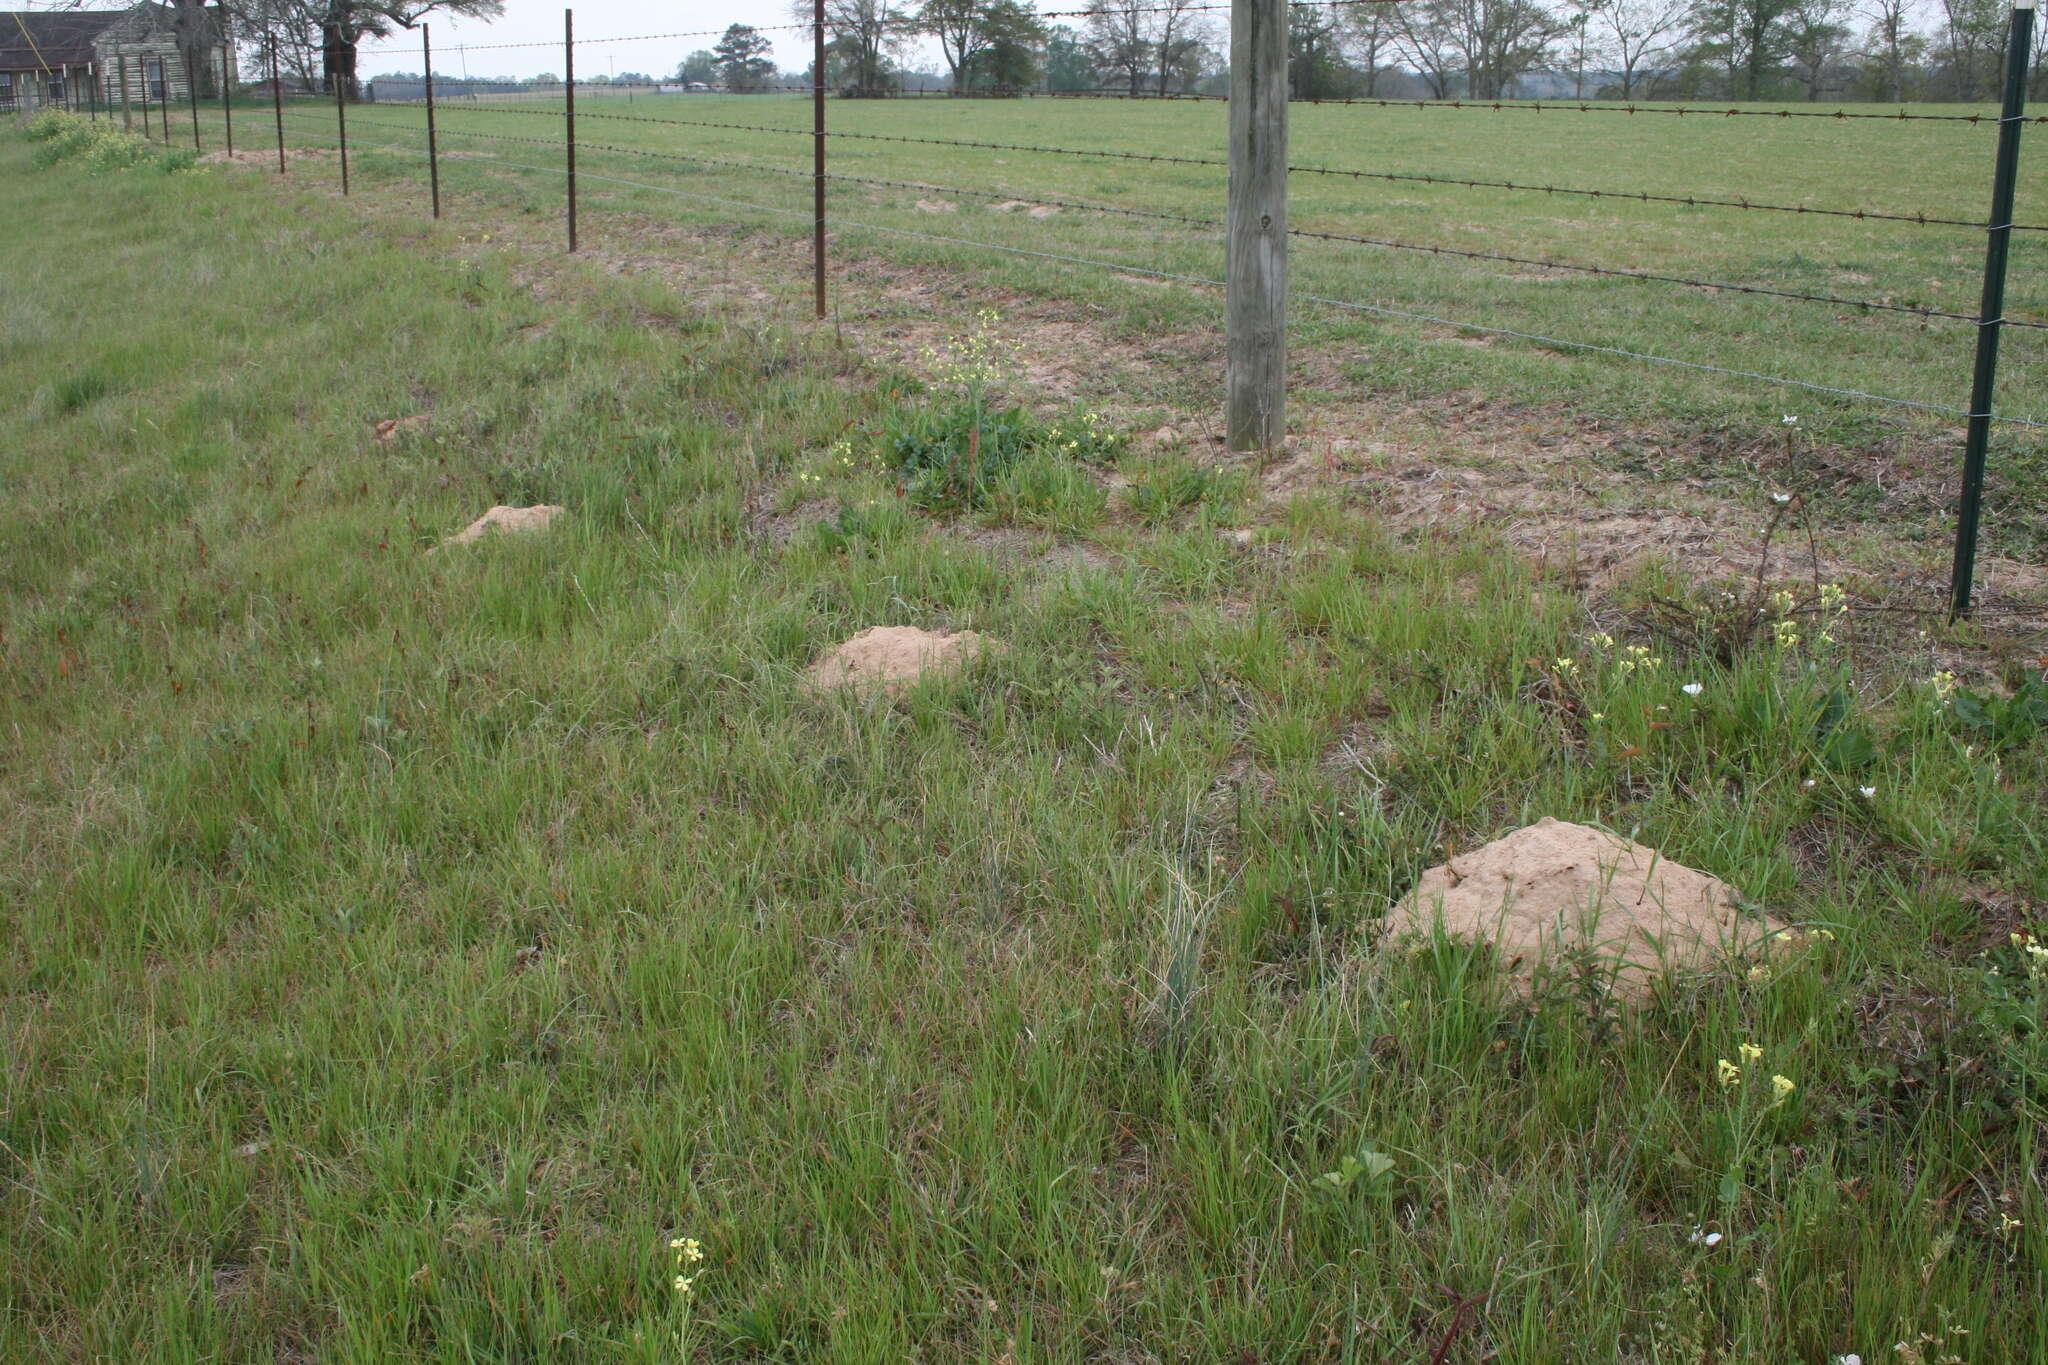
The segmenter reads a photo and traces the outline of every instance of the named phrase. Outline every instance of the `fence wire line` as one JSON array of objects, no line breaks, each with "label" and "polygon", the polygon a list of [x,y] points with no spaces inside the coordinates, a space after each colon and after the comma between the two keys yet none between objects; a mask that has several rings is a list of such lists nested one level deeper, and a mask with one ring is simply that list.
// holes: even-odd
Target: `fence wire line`
[{"label": "fence wire line", "polygon": [[[1951,122],[1995,126],[2006,120],[1995,114],[1954,114],[1878,113],[1814,110],[1766,109],[1585,101],[1408,99],[1377,97],[1288,97],[1289,105],[1364,106],[1399,110],[1488,112],[1599,113],[1694,116],[1696,120],[1743,117],[1887,122]],[[1024,99],[1095,100],[1228,103],[1228,95],[1102,87],[1059,91],[1019,88],[979,89],[864,87],[842,83],[824,86],[826,94],[851,99],[888,101],[935,99],[996,101]],[[783,84],[751,90],[722,90],[712,94],[742,98],[807,97],[817,93],[817,86]],[[662,88],[675,79],[663,78],[640,82],[577,82],[583,91],[642,90],[654,95],[685,93]],[[462,98],[463,78],[450,78],[445,99]],[[536,94],[559,93],[565,82],[533,86]],[[2048,123],[2048,115],[2021,116],[2021,123]]]},{"label": "fence wire line", "polygon": [[[1561,348],[1608,355],[1701,372],[1753,380],[1777,386],[1959,417],[1985,416],[1990,421],[2032,429],[2048,430],[2048,422],[1999,414],[1973,414],[1963,408],[1833,386],[1483,324],[1470,323],[1426,313],[1289,290],[1292,297],[1342,310],[1403,319]],[[1206,277],[887,226],[835,218],[837,228],[847,228],[1154,278],[1219,290],[1228,288],[1225,282]],[[579,170],[578,178],[812,222],[812,213],[672,188]],[[489,163],[469,161],[462,164],[567,176],[566,168],[537,166],[494,159]],[[380,149],[424,156],[424,149],[396,146]]]},{"label": "fence wire line", "polygon": [[[1998,125],[2002,120],[1995,114],[1934,114],[1849,112],[1841,110],[1752,109],[1625,102],[1514,100],[1395,99],[1380,97],[1289,97],[1288,104],[1377,107],[1391,109],[1550,113],[1605,113],[1692,116],[1701,119],[1752,117],[1783,119],[1819,119],[1840,122],[1864,120],[1893,123],[1923,121]],[[1018,96],[1064,98],[1113,98],[1227,102],[1229,96],[1191,92],[1127,92],[1104,89],[1083,91],[958,92],[964,97],[1007,98]],[[828,87],[830,91],[859,96],[880,96],[912,93]],[[2048,115],[2022,117],[2021,122],[2048,123]],[[931,93],[955,96],[951,90]]]},{"label": "fence wire line", "polygon": [[[1748,210],[1986,230],[1985,222],[1869,210],[1850,210],[1720,199],[1691,195],[1682,196],[1469,179],[1440,175],[1289,165],[1290,174],[1505,190],[1632,202],[1670,204],[1688,207]],[[1033,153],[1228,169],[1227,159],[1158,154],[837,131],[832,131],[829,138]],[[579,111],[579,117],[810,137],[815,130],[586,111]],[[448,111],[559,117],[562,111],[476,103],[448,107]],[[2048,225],[2011,224],[2015,231],[2048,231]]]},{"label": "fence wire line", "polygon": [[[757,33],[813,32],[814,22],[805,21],[780,24],[729,25],[723,28],[579,39],[576,46],[617,44],[650,41],[722,36],[735,27],[749,28]],[[1132,8],[1119,7],[1109,15],[1118,19],[1128,15],[1168,13],[1182,15],[1231,11],[1231,4],[1204,4],[1143,6]],[[455,52],[484,51],[563,47],[562,39],[502,43],[454,45],[441,50]],[[907,16],[887,17],[857,27],[908,33],[922,33],[929,27],[920,18]],[[1036,19],[1090,18],[1106,13],[1098,8],[1075,10],[1034,12]],[[359,46],[358,52],[411,51],[410,47],[392,43]],[[1316,0],[1322,5],[1390,4],[1394,0]]]},{"label": "fence wire line", "polygon": [[[1620,268],[1603,267],[1466,249],[1289,227],[1288,235],[1298,238],[1520,265],[1556,271],[1668,284],[1717,291],[1787,299],[1981,325],[1979,315],[1868,300],[1674,276]],[[1016,193],[987,191],[939,184],[829,173],[822,178],[831,182],[906,189],[996,201],[1015,201],[1078,211],[1154,220],[1218,231],[1227,227],[1223,220],[1035,195],[1020,201]],[[577,149],[728,168],[813,180],[814,171],[658,150],[579,141]],[[566,141],[452,130],[454,136],[526,145],[565,148]],[[2009,327],[2048,330],[2048,322],[2009,317],[1999,320]],[[363,125],[403,133],[421,132],[403,125],[369,122]]]}]

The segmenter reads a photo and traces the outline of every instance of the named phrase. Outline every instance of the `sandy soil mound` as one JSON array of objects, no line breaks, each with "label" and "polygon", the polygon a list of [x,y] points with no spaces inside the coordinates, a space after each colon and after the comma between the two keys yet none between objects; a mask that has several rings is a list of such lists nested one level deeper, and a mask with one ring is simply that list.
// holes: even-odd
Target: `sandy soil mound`
[{"label": "sandy soil mound", "polygon": [[520,533],[544,530],[557,515],[565,511],[561,506],[537,505],[521,508],[500,505],[493,507],[465,528],[444,540],[443,546],[473,543],[494,530],[505,533]]},{"label": "sandy soil mound", "polygon": [[1640,996],[1665,969],[1701,970],[1759,945],[1783,925],[1738,911],[1733,890],[1719,879],[1665,859],[1654,850],[1591,827],[1546,818],[1426,872],[1387,918],[1390,938],[1431,934],[1440,916],[1447,937],[1495,944],[1503,969],[1526,981],[1540,964],[1561,954],[1590,950],[1605,962],[1619,993]]},{"label": "sandy soil mound", "polygon": [[416,414],[408,416],[378,420],[373,427],[373,437],[379,444],[389,444],[404,435],[423,431],[430,425],[431,419],[428,414]]},{"label": "sandy soil mound", "polygon": [[865,692],[879,691],[890,696],[900,695],[925,675],[957,673],[990,646],[988,641],[974,631],[932,632],[912,627],[890,626],[867,629],[827,653],[809,668],[805,677],[812,688],[822,691],[851,686]]}]

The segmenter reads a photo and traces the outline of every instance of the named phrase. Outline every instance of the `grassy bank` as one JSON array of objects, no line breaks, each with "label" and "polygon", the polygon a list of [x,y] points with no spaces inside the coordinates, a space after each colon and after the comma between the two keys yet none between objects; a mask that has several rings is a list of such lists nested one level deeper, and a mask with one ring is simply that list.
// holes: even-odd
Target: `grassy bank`
[{"label": "grassy bank", "polygon": [[[902,496],[892,463],[942,444],[965,396],[885,368],[797,320],[706,311],[656,280],[563,263],[545,300],[470,228],[389,225],[249,174],[35,168],[16,139],[0,141],[18,229],[0,242],[0,407],[25,416],[0,454],[0,778],[6,1076],[0,1118],[0,1354],[9,1359],[1372,1361],[1786,1360],[2043,1357],[2042,984],[2010,937],[2041,920],[2043,743],[2002,699],[2026,674],[1977,634],[1888,632],[1805,584],[1740,631],[1702,583],[1680,630],[1582,601],[1473,526],[1405,538],[1330,493],[1260,504],[1246,479],[1149,446],[1051,440],[1087,419],[1024,394],[1033,440],[983,482]],[[1543,815],[1608,824],[1833,937],[1756,971],[1681,979],[1639,1010],[1566,979],[1525,1004],[1473,953],[1379,951],[1374,925],[1422,868]],[[875,624],[973,627],[1005,646],[981,668],[892,705],[810,697],[800,673],[824,648]],[[569,509],[546,535],[424,553],[488,506],[545,502]],[[379,445],[372,423],[419,412],[432,423]],[[677,1290],[675,1238],[703,1245]]]},{"label": "grassy bank", "polygon": [[[1981,223],[1988,201],[1994,124],[1305,106],[1291,110],[1290,163],[1396,178],[1291,177],[1290,224],[1303,230],[1481,257],[1306,238],[1293,244],[1294,328],[1301,347],[1358,349],[1367,355],[1327,382],[1418,397],[1465,387],[1625,417],[1746,422],[1798,412],[1843,439],[1868,443],[1929,421],[1913,410],[1437,324],[1438,318],[1953,407],[1966,400],[1975,333],[1970,322],[1849,307],[1854,299],[1975,316],[1983,262],[1982,228],[1843,216],[1874,213]],[[1010,285],[1126,311],[1133,333],[1221,323],[1215,291],[994,252],[976,243],[1208,279],[1223,278],[1221,234],[1182,219],[1221,220],[1225,199],[1223,105],[1212,102],[910,100],[830,103],[832,189],[829,214],[844,253],[983,270]],[[696,95],[585,99],[579,136],[587,213],[630,212],[795,235],[809,231],[810,105],[803,98]],[[448,184],[492,194],[501,212],[556,211],[563,193],[560,102],[446,102],[438,125]],[[424,111],[414,104],[359,108],[351,119],[359,173],[424,192]],[[1999,411],[2048,422],[2041,332],[2012,328]],[[2048,235],[2015,234],[2007,316],[2048,321]],[[1545,261],[1843,299],[1813,302],[1547,269]],[[333,147],[334,110],[310,101],[285,109],[286,136],[297,147]],[[2048,223],[2048,181],[2035,166],[2021,175],[2019,223]],[[1134,218],[1065,208],[1039,219],[1022,206],[1047,200],[1152,213]],[[242,143],[269,147],[269,110],[244,111]],[[2013,449],[2038,450],[2040,432],[2011,427],[1999,435]],[[1375,316],[1308,301],[1311,296],[1394,310]],[[219,146],[219,117],[206,111],[205,144]],[[1741,203],[1814,208],[1807,214],[1733,207]],[[1985,112],[1959,106],[1921,106],[1917,113]],[[1068,157],[1044,149],[1087,149],[1112,156]]]}]

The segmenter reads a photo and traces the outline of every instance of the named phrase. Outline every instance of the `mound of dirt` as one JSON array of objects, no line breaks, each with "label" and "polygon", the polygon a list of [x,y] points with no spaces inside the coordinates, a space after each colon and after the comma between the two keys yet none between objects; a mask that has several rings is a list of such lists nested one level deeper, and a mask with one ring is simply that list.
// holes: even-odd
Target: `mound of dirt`
[{"label": "mound of dirt", "polygon": [[865,693],[880,692],[891,697],[902,694],[923,677],[957,674],[990,646],[984,637],[973,631],[932,632],[912,627],[890,626],[867,629],[825,654],[805,674],[810,688],[822,692],[851,687]]},{"label": "mound of dirt", "polygon": [[551,505],[536,505],[522,508],[500,505],[493,507],[462,530],[444,540],[442,546],[473,543],[494,530],[505,533],[524,533],[544,530],[557,515],[565,511],[563,507]]},{"label": "mound of dirt", "polygon": [[382,419],[373,424],[373,437],[379,444],[389,444],[403,435],[425,431],[432,419],[426,414],[417,414],[404,417]]},{"label": "mound of dirt", "polygon": [[1447,938],[1495,945],[1502,969],[1525,983],[1542,964],[1561,955],[1596,957],[1618,995],[1639,996],[1666,970],[1703,970],[1761,945],[1784,928],[1777,921],[1741,913],[1732,888],[1717,878],[1663,858],[1659,852],[1592,827],[1547,818],[1427,871],[1387,918],[1390,939],[1431,935],[1440,922]]}]

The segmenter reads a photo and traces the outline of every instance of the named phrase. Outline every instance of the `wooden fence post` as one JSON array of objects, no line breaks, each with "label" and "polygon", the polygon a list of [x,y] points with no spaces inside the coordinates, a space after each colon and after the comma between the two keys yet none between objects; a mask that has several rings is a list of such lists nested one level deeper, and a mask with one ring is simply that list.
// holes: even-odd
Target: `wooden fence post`
[{"label": "wooden fence post", "polygon": [[1227,237],[1227,448],[1232,452],[1268,451],[1281,446],[1285,436],[1284,405],[1286,379],[1287,105],[1288,14],[1285,0],[1232,0]]}]

